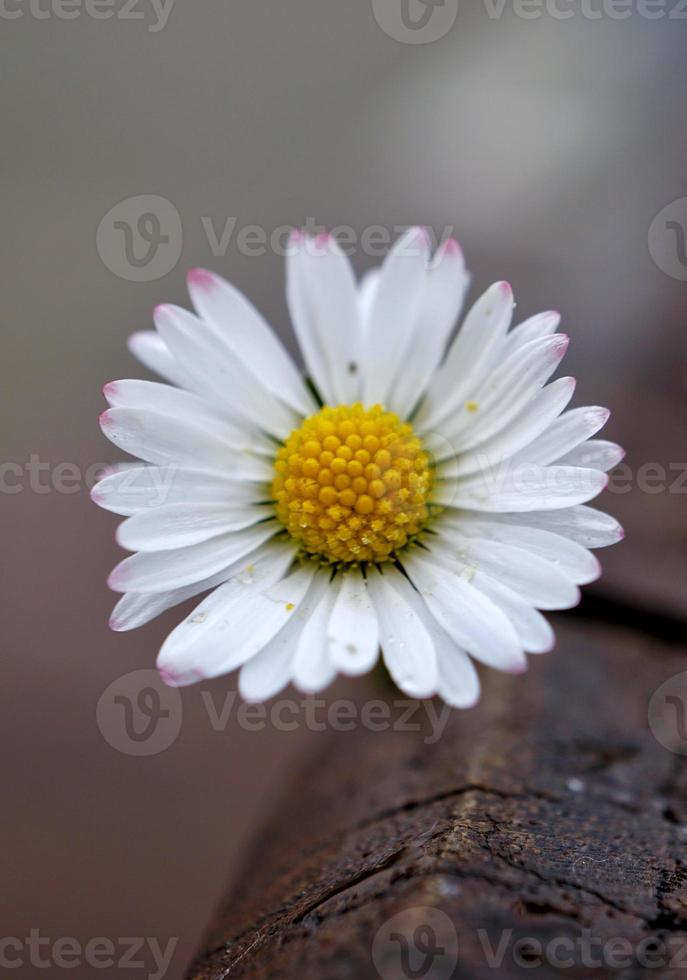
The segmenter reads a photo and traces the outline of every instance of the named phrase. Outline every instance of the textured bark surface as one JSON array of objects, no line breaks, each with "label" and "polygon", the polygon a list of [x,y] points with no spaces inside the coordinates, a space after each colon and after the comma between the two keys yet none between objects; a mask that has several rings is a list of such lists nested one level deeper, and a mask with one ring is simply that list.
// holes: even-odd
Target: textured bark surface
[{"label": "textured bark surface", "polygon": [[[545,976],[638,978],[687,976],[687,786],[684,757],[658,742],[647,721],[650,696],[663,682],[687,667],[679,642],[571,617],[559,625],[559,646],[553,654],[532,660],[528,677],[512,677],[485,670],[482,705],[468,713],[452,712],[442,736],[432,744],[431,724],[421,732],[355,730],[317,735],[315,757],[295,775],[280,809],[257,843],[208,934],[206,948],[188,973],[194,980],[291,977],[342,980],[349,978],[461,978]],[[659,696],[651,708],[677,747],[686,751],[674,703]],[[556,952],[548,944],[558,936],[574,941]],[[412,955],[406,968],[400,959],[404,942]],[[452,966],[453,929],[458,937],[457,962]],[[384,923],[408,909],[396,929]],[[498,967],[488,958],[505,943]],[[445,954],[421,953],[439,945]]]}]

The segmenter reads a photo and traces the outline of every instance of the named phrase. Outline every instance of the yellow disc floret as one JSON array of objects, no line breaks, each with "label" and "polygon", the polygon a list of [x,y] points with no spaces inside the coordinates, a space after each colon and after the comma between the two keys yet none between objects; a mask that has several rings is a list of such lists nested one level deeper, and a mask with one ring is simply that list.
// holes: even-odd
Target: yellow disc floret
[{"label": "yellow disc floret", "polygon": [[327,407],[305,420],[277,452],[272,488],[278,518],[307,553],[331,563],[382,562],[389,559],[421,530],[428,518],[428,499],[432,484],[432,470],[429,458],[412,427],[378,405],[368,409],[358,403],[348,406]]}]

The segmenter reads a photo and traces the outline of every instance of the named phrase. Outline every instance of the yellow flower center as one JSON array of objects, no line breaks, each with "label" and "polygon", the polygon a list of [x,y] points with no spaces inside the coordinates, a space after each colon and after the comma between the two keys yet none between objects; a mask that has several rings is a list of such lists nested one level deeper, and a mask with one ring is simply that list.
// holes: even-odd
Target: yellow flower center
[{"label": "yellow flower center", "polygon": [[430,460],[412,427],[378,405],[368,409],[357,403],[352,405],[332,407],[326,406],[296,429],[277,452],[272,490],[278,518],[307,553],[331,563],[380,562],[388,560],[421,530],[428,518],[428,499],[434,479]]}]

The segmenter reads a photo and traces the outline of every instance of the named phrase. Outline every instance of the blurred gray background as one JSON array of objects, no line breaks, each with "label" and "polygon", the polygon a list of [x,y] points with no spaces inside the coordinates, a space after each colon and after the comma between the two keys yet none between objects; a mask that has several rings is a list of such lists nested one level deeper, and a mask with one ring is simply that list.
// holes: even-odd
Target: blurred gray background
[{"label": "blurred gray background", "polygon": [[[677,0],[666,0],[663,18],[646,19],[638,2],[625,7],[589,0],[601,17],[584,16],[578,3],[542,4],[537,17],[524,18],[510,0],[499,17],[485,0],[433,9],[409,0],[415,29],[402,20],[401,0],[176,1],[161,18],[149,0],[140,0],[126,17],[123,0],[97,8],[106,19],[78,0],[63,8],[48,0],[7,0],[0,15],[2,50],[2,455],[4,482],[1,505],[3,700],[0,729],[4,773],[0,937],[26,937],[32,927],[48,938],[179,937],[168,978],[181,977],[208,916],[255,825],[273,802],[289,765],[316,733],[250,732],[233,718],[217,732],[210,723],[203,690],[219,707],[234,678],[183,691],[183,727],[171,746],[150,757],[134,758],[108,743],[97,726],[96,706],[108,685],[127,672],[152,666],[161,641],[178,612],[129,635],[109,633],[106,574],[121,555],[112,540],[116,519],[92,506],[82,479],[66,494],[51,485],[54,468],[67,461],[86,471],[113,456],[97,425],[103,382],[144,374],[126,351],[126,337],[150,325],[152,307],[162,301],[185,303],[184,272],[196,264],[220,271],[247,292],[291,345],[280,255],[238,244],[239,229],[304,224],[394,229],[418,222],[458,236],[473,274],[472,298],[498,278],[513,282],[521,316],[557,307],[572,341],[564,372],[578,375],[577,404],[605,404],[615,412],[606,434],[628,447],[628,465],[686,463],[684,386],[687,258],[680,249],[679,227],[687,229],[687,132],[685,106],[687,20],[673,17]],[[664,491],[638,493],[633,482],[630,492],[608,495],[604,505],[628,525],[627,543],[602,558],[608,571],[598,590],[672,612],[684,610],[685,496]],[[169,242],[149,265],[128,262],[120,218],[136,233],[140,195],[165,198],[178,218]],[[32,456],[46,464],[40,487],[18,474]],[[77,969],[72,977],[145,975],[145,971]],[[353,259],[360,272],[376,261],[359,247]],[[420,27],[424,13],[449,19]],[[148,245],[134,238],[139,263]],[[11,975],[36,977],[26,964]]]}]

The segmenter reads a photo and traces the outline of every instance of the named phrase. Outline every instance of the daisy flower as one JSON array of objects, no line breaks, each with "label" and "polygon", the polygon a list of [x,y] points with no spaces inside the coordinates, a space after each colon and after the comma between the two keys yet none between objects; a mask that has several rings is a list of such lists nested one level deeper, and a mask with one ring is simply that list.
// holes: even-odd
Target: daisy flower
[{"label": "daisy flower", "polygon": [[568,348],[556,313],[540,313],[510,330],[515,301],[509,284],[499,281],[478,300],[453,338],[468,282],[462,251],[452,239],[432,254],[426,231],[412,228],[394,245],[382,266],[357,283],[350,263],[331,236],[293,233],[287,253],[287,302],[307,373],[303,377],[260,314],[239,291],[213,273],[194,269],[187,278],[195,314],[168,304],[154,310],[156,331],[137,332],[129,344],[139,360],[168,383],[126,379],[106,385],[102,430],[115,445],[143,462],[119,466],[95,487],[96,503],[126,518],[118,528],[117,541],[132,553],[110,574],[109,585],[123,596],[112,613],[111,628],[128,631],[191,597],[208,594],[165,639],[157,665],[167,684],[184,685],[240,668],[239,689],[245,700],[267,700],[291,682],[304,692],[320,692],[340,673],[356,676],[372,669],[380,653],[397,686],[407,695],[420,698],[438,694],[451,706],[471,707],[480,695],[474,661],[511,673],[525,670],[526,656],[551,650],[555,637],[541,611],[571,607],[579,601],[579,586],[597,578],[600,566],[589,550],[617,542],[623,534],[615,519],[585,505],[607,485],[606,472],[623,457],[619,446],[593,438],[609,416],[603,407],[567,409],[575,385],[569,376],[548,383]]}]

